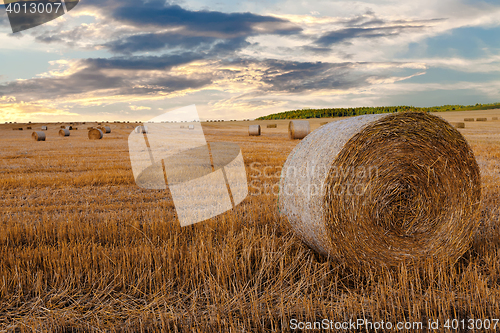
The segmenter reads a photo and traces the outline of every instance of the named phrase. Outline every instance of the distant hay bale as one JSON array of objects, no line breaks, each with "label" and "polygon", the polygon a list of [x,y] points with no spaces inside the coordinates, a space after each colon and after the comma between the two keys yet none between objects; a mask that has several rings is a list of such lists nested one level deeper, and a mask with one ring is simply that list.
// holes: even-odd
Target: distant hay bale
[{"label": "distant hay bale", "polygon": [[91,140],[98,140],[102,139],[104,135],[102,131],[100,129],[92,128],[88,131],[88,138]]},{"label": "distant hay bale", "polygon": [[426,113],[407,113],[366,115],[333,122],[316,130],[294,148],[283,167],[280,181],[279,204],[280,212],[287,216],[291,227],[300,238],[314,250],[350,267],[367,268],[394,267],[404,262],[414,266],[429,259],[439,263],[455,262],[468,249],[481,221],[479,217],[481,194],[480,172],[472,150],[461,133],[439,117]]},{"label": "distant hay bale", "polygon": [[48,127],[47,126],[43,126],[42,125],[41,130],[44,131],[48,130]]},{"label": "distant hay bale", "polygon": [[487,118],[476,118],[476,121],[480,121],[484,122],[487,121]]},{"label": "distant hay bale", "polygon": [[138,133],[147,134],[148,131],[147,126],[138,126],[135,128],[135,132]]},{"label": "distant hay bale", "polygon": [[65,126],[60,126],[61,129],[65,129],[67,127]]},{"label": "distant hay bale", "polygon": [[309,121],[305,120],[293,120],[288,123],[290,124],[289,125],[288,130],[290,139],[302,139],[306,137],[310,132],[310,126]]},{"label": "distant hay bale", "polygon": [[266,128],[277,128],[277,124],[270,124],[266,126],[268,127]]},{"label": "distant hay bale", "polygon": [[464,118],[464,121],[467,122],[472,122],[476,120],[473,118]]},{"label": "distant hay bale", "polygon": [[194,125],[189,125],[188,128],[190,130],[194,130],[195,129]]},{"label": "distant hay bale", "polygon": [[70,136],[70,131],[67,129],[61,129],[59,132],[59,136],[64,137]]},{"label": "distant hay bale", "polygon": [[38,131],[36,131],[32,133],[32,139],[35,141],[44,141],[46,140],[46,136],[44,132]]},{"label": "distant hay bale", "polygon": [[465,128],[465,123],[463,122],[451,122],[453,123],[449,123],[456,128]]},{"label": "distant hay bale", "polygon": [[105,134],[107,134],[111,133],[111,128],[108,126],[101,126],[97,128],[99,129]]},{"label": "distant hay bale", "polygon": [[250,125],[249,128],[249,136],[260,136],[261,134],[261,126],[259,125]]},{"label": "distant hay bale", "polygon": [[498,119],[498,117],[492,117],[493,122],[494,121],[497,121]]},{"label": "distant hay bale", "polygon": [[28,125],[27,130],[31,130],[32,128],[33,127],[29,126]]}]

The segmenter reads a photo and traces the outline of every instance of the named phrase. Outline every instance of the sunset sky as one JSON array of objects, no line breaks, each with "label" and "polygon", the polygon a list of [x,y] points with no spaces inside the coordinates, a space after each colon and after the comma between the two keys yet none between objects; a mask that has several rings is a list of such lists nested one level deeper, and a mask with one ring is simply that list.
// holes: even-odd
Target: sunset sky
[{"label": "sunset sky", "polygon": [[28,121],[49,122],[58,121],[147,120],[168,111],[195,103],[202,119],[245,119],[288,110],[306,108],[399,105],[425,106],[500,102],[500,2],[496,0],[446,0],[298,1],[294,0],[202,1],[83,0],[71,12],[42,26],[13,34],[3,4],[0,11],[0,121]]}]

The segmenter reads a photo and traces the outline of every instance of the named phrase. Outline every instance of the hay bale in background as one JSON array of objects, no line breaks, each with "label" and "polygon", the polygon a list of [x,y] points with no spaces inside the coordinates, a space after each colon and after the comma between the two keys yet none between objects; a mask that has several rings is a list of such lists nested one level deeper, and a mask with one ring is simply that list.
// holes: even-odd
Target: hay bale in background
[{"label": "hay bale in background", "polygon": [[47,126],[43,126],[42,125],[41,130],[44,131],[48,130],[48,127]]},{"label": "hay bale in background", "polygon": [[111,128],[108,126],[101,126],[97,128],[99,129],[105,134],[107,134],[111,133]]},{"label": "hay bale in background", "polygon": [[497,121],[498,119],[498,117],[492,117],[493,122],[494,121]]},{"label": "hay bale in background", "polygon": [[147,126],[137,126],[135,129],[135,131],[136,133],[147,134],[148,131]]},{"label": "hay bale in background", "polygon": [[464,121],[467,122],[472,122],[476,120],[473,118],[464,118]]},{"label": "hay bale in background", "polygon": [[449,123],[456,128],[465,128],[465,123],[463,122],[452,122],[454,123]]},{"label": "hay bale in background", "polygon": [[291,120],[289,124],[288,131],[290,139],[302,139],[306,137],[310,132],[310,126],[309,121],[305,120]]},{"label": "hay bale in background", "polygon": [[46,140],[46,136],[44,132],[38,131],[36,131],[32,133],[32,139],[35,141],[44,141]]},{"label": "hay bale in background", "polygon": [[59,132],[59,136],[64,137],[70,136],[70,131],[67,129],[61,129]]},{"label": "hay bale in background", "polygon": [[194,130],[195,129],[194,125],[189,125],[188,128],[190,130]]},{"label": "hay bale in background", "polygon": [[61,129],[65,129],[67,127],[65,126],[60,126]]},{"label": "hay bale in background", "polygon": [[266,126],[268,127],[266,128],[277,128],[277,124],[270,124]]},{"label": "hay bale in background", "polygon": [[487,121],[487,118],[476,118],[476,121],[483,121],[481,122]]},{"label": "hay bale in background", "polygon": [[104,135],[102,131],[100,129],[92,128],[88,131],[88,138],[91,140],[98,140],[102,139]]},{"label": "hay bale in background", "polygon": [[27,130],[31,130],[32,128],[33,127],[29,126],[28,125]]},{"label": "hay bale in background", "polygon": [[250,125],[249,128],[249,136],[260,136],[261,134],[261,126],[259,125]]},{"label": "hay bale in background", "polygon": [[366,115],[333,122],[321,127],[310,135],[291,152],[282,170],[279,199],[280,212],[287,215],[290,225],[302,240],[318,252],[353,267],[371,267],[396,266],[403,262],[416,265],[428,259],[440,262],[455,261],[468,249],[480,222],[478,217],[481,195],[480,173],[473,152],[462,135],[443,119],[426,113],[396,113],[390,114]]}]

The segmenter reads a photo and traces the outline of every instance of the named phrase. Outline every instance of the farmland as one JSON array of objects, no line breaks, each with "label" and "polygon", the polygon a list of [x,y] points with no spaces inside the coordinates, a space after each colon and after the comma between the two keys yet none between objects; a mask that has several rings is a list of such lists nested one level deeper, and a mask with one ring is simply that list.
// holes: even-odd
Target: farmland
[{"label": "farmland", "polygon": [[[134,124],[110,124],[112,131],[101,140],[88,140],[85,128],[96,124],[82,125],[68,137],[58,137],[59,124],[31,124],[33,130],[48,125],[47,142],[31,141],[31,130],[13,131],[19,124],[0,125],[0,229],[0,330],[35,331],[71,331],[271,332],[288,331],[291,320],[315,322],[325,318],[338,322],[353,320],[427,322],[434,319],[493,319],[500,315],[500,227],[500,122],[490,118],[500,116],[500,109],[436,113],[450,122],[463,121],[465,117],[488,117],[488,122],[466,122],[466,129],[459,129],[472,147],[481,170],[482,188],[481,226],[469,251],[454,265],[442,267],[430,262],[420,268],[402,267],[369,274],[362,274],[316,254],[295,237],[277,207],[277,187],[281,167],[299,140],[289,141],[287,131],[288,120],[203,123],[205,134],[208,142],[229,141],[241,146],[248,174],[249,196],[236,208],[208,221],[181,228],[175,216],[175,209],[168,191],[141,189],[135,185],[128,154],[127,137],[134,129]],[[262,135],[248,137],[248,125],[262,124]],[[310,119],[312,131],[323,122],[338,119]],[[267,128],[266,124],[278,124],[277,128]]]}]

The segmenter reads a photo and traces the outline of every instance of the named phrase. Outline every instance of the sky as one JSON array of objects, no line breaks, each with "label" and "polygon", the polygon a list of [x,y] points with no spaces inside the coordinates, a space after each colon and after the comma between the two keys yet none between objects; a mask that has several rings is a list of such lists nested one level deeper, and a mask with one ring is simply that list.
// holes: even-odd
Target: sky
[{"label": "sky", "polygon": [[12,33],[4,6],[0,5],[0,95],[0,122],[113,121],[146,121],[168,111],[195,104],[202,119],[251,119],[272,113],[305,108],[405,105],[425,106],[500,102],[500,2],[496,0],[373,0],[353,1],[263,0],[241,1],[217,0],[210,1],[110,0],[82,0],[73,10],[53,21],[22,32]]}]

